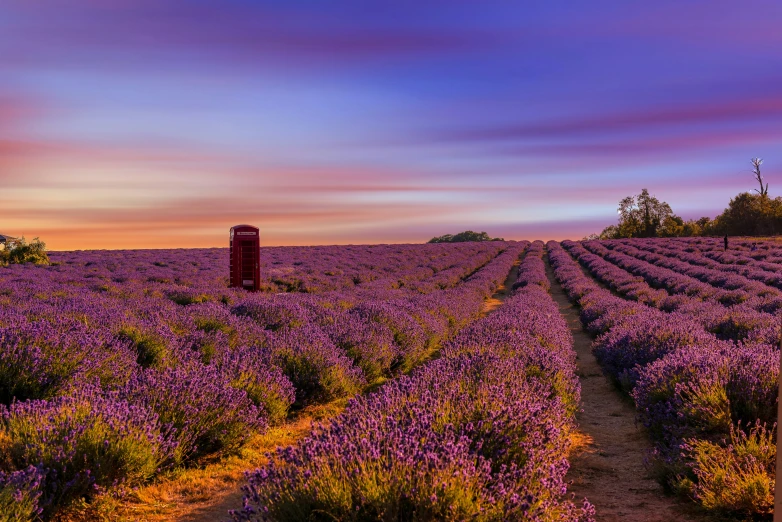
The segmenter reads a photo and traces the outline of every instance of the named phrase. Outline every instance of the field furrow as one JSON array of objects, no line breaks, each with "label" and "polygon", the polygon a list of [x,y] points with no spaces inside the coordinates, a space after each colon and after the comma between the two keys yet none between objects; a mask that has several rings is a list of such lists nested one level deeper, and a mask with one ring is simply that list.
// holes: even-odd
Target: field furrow
[{"label": "field furrow", "polygon": [[[603,370],[634,399],[638,418],[655,444],[649,467],[665,487],[692,498],[709,510],[741,516],[768,513],[773,505],[774,434],[779,366],[779,352],[776,346],[758,342],[722,340],[705,331],[686,314],[662,312],[656,308],[621,298],[600,287],[582,272],[576,261],[555,242],[549,242],[549,256],[557,278],[567,293],[581,307],[581,318],[586,328],[599,334],[594,343],[593,350]],[[602,264],[604,278],[612,271]]]},{"label": "field furrow", "polygon": [[644,464],[645,458],[652,449],[652,445],[644,431],[635,421],[635,409],[605,377],[591,349],[594,338],[585,331],[580,320],[578,309],[571,303],[547,262],[547,274],[551,283],[552,295],[568,324],[573,337],[578,377],[581,384],[581,398],[580,409],[576,416],[578,427],[576,441],[569,458],[571,467],[566,478],[569,483],[569,489],[577,498],[586,497],[594,504],[598,521],[667,522],[673,519],[687,521],[702,520],[683,504],[665,495],[664,489],[649,473]]}]

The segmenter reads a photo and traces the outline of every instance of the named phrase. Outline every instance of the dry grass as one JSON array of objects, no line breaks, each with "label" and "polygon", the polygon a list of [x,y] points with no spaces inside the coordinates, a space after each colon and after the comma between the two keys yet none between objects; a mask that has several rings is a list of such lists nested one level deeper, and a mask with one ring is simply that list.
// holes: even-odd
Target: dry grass
[{"label": "dry grass", "polygon": [[589,449],[594,443],[593,437],[575,428],[570,434],[570,440],[571,444],[568,451],[568,459],[575,455],[580,455]]},{"label": "dry grass", "polygon": [[170,471],[153,483],[135,490],[115,491],[100,495],[89,504],[85,503],[71,507],[56,518],[60,521],[87,522],[102,521],[143,521],[158,522],[176,520],[202,521],[226,519],[228,509],[240,508],[242,495],[240,488],[244,481],[244,472],[261,466],[267,462],[267,454],[278,447],[291,445],[309,433],[313,423],[326,421],[336,416],[344,409],[346,401],[342,400],[323,405],[308,407],[292,416],[287,422],[253,438],[238,454],[210,462],[204,461],[200,467]]},{"label": "dry grass", "polygon": [[511,269],[508,276],[505,281],[496,291],[492,296],[484,301],[481,317],[485,316],[492,312],[502,305],[512,291],[512,287],[518,276],[520,264],[520,260],[516,260]]}]

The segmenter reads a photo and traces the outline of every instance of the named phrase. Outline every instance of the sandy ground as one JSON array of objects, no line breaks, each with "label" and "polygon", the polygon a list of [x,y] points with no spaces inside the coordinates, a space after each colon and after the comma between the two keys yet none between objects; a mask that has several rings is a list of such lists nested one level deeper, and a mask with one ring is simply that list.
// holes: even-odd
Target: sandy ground
[{"label": "sandy ground", "polygon": [[185,515],[173,520],[211,522],[225,520],[231,520],[227,513],[231,509],[241,509],[243,493],[240,489],[234,489],[226,494],[222,495],[213,503],[200,505]]},{"label": "sandy ground", "polygon": [[567,477],[570,492],[579,500],[585,497],[597,508],[597,521],[654,522],[685,522],[707,520],[697,514],[694,506],[665,495],[660,485],[648,475],[643,463],[645,455],[651,450],[651,443],[635,422],[635,411],[630,399],[622,395],[606,378],[591,351],[592,338],[583,330],[576,307],[569,302],[561,286],[557,283],[552,269],[547,263],[547,273],[551,282],[551,293],[568,323],[575,341],[574,346],[577,356],[578,373],[581,383],[581,411],[576,415],[579,426],[576,444],[570,456],[571,467]]}]

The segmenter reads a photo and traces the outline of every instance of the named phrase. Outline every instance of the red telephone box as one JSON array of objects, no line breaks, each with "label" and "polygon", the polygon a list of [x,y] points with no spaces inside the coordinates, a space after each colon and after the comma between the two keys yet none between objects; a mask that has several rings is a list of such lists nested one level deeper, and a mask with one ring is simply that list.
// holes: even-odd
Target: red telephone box
[{"label": "red telephone box", "polygon": [[230,228],[230,287],[244,288],[249,291],[258,291],[260,287],[260,263],[259,258],[260,254],[259,229],[249,225],[237,225]]}]

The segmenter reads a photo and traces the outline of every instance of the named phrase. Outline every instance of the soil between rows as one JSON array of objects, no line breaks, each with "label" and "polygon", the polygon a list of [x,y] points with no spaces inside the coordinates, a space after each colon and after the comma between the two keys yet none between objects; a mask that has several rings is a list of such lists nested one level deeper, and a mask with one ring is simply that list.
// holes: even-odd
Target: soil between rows
[{"label": "soil between rows", "polygon": [[505,281],[500,285],[492,296],[484,302],[484,306],[481,315],[483,317],[491,313],[501,306],[505,301],[513,292],[513,285],[516,281],[519,273],[521,260],[520,259],[515,261]]},{"label": "soil between rows", "polygon": [[546,258],[546,271],[551,284],[551,294],[570,327],[577,356],[577,371],[581,384],[581,409],[577,414],[578,429],[574,446],[569,457],[571,466],[566,478],[569,483],[568,491],[579,501],[585,497],[596,507],[598,522],[653,522],[694,522],[708,520],[694,511],[695,507],[665,494],[660,484],[650,477],[644,465],[644,458],[652,448],[650,441],[635,421],[635,410],[629,399],[621,394],[604,375],[591,350],[592,338],[583,330],[577,307],[570,303]]}]

